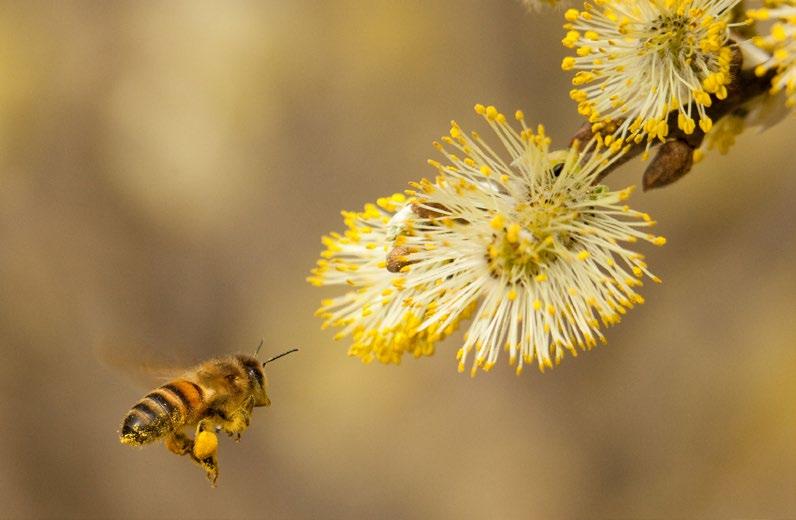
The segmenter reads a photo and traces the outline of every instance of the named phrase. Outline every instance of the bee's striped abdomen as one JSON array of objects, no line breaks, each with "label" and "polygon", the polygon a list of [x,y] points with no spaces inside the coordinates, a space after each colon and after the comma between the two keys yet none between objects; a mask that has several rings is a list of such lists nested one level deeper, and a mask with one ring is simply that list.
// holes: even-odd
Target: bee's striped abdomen
[{"label": "bee's striped abdomen", "polygon": [[137,403],[130,411],[123,421],[121,436],[121,442],[128,444],[144,444],[155,440],[187,423],[200,412],[203,405],[203,393],[199,386],[187,380],[175,380],[151,392]]}]

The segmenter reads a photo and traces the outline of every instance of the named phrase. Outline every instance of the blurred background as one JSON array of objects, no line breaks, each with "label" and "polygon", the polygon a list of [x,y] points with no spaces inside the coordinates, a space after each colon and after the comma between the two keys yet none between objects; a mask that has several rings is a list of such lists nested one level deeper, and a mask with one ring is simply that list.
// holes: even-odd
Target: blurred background
[{"label": "blurred background", "polygon": [[[528,370],[518,379],[506,362],[473,380],[456,372],[457,336],[443,343],[433,359],[406,359],[401,367],[360,364],[312,315],[320,299],[341,291],[312,289],[304,280],[321,249],[320,235],[343,226],[338,213],[404,188],[409,180],[434,173],[424,162],[451,119],[482,130],[472,104],[490,102],[508,111],[522,107],[530,120],[543,121],[561,146],[579,124],[561,61],[561,12],[528,13],[514,0],[305,1],[261,2],[4,2],[0,8],[0,408],[0,499],[3,517],[319,518],[784,517],[796,511],[796,276],[796,176],[792,165],[794,117],[765,133],[746,132],[726,158],[712,153],[687,177],[667,189],[633,195],[632,206],[653,214],[669,243],[663,248],[640,246],[664,284],[642,288],[647,302],[606,333],[610,343],[544,374]],[[302,352],[270,366],[272,408],[258,411],[240,444],[221,439],[219,488],[211,490],[200,469],[156,445],[137,450],[119,444],[117,431],[125,412],[148,390],[116,365],[156,362],[190,364],[223,353],[252,351],[262,336],[267,355],[300,345]],[[635,160],[608,179],[614,188],[639,183],[643,164]]]}]

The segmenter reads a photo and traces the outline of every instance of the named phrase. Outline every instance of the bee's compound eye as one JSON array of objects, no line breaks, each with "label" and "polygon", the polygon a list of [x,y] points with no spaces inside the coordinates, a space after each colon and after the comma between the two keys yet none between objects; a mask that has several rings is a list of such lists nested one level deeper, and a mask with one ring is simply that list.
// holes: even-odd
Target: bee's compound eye
[{"label": "bee's compound eye", "polygon": [[263,384],[262,375],[258,370],[253,367],[249,367],[247,370],[249,378],[252,382],[261,385]]},{"label": "bee's compound eye", "polygon": [[563,170],[564,166],[564,163],[560,163],[553,166],[552,171],[554,176],[557,177],[560,175]]}]

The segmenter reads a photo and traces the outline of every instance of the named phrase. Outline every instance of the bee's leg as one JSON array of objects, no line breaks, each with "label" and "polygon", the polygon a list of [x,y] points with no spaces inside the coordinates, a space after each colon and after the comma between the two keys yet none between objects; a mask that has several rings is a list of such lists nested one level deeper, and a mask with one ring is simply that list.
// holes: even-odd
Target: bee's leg
[{"label": "bee's leg", "polygon": [[193,443],[191,454],[192,459],[200,465],[205,470],[208,481],[209,479],[214,487],[219,474],[217,453],[218,439],[214,431],[214,427],[212,423],[209,419],[203,419],[197,425],[195,441]]},{"label": "bee's leg", "polygon": [[164,439],[165,446],[172,452],[178,455],[190,455],[191,459],[205,470],[207,478],[211,481],[214,486],[218,476],[217,441],[217,436],[210,430],[201,430],[197,429],[196,441],[190,438],[184,433],[180,431],[170,432]]},{"label": "bee's leg", "polygon": [[195,442],[180,431],[172,431],[165,437],[164,442],[165,446],[172,452],[178,455],[185,455],[191,453]]},{"label": "bee's leg", "polygon": [[246,403],[234,412],[224,419],[221,423],[222,428],[230,437],[234,437],[237,443],[239,441],[242,433],[248,428],[254,404],[254,398],[249,398]]}]

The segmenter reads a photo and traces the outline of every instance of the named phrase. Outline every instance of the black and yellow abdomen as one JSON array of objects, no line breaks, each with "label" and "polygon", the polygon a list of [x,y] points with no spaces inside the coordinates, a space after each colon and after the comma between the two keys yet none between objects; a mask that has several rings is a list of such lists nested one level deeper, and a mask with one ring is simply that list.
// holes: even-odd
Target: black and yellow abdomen
[{"label": "black and yellow abdomen", "polygon": [[123,421],[120,439],[123,444],[139,445],[148,443],[158,439],[166,434],[179,428],[183,425],[193,422],[193,418],[200,414],[204,406],[203,393],[201,387],[190,381],[183,379],[179,379],[157,388],[142,399],[132,408]]}]

